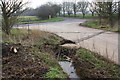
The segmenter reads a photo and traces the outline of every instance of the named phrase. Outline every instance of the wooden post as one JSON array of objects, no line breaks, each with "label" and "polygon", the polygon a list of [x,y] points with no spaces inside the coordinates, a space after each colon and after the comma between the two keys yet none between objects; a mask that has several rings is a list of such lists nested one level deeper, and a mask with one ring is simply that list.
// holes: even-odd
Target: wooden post
[{"label": "wooden post", "polygon": [[27,36],[29,39],[29,30],[30,32],[29,28],[30,18],[28,18],[28,36]]}]

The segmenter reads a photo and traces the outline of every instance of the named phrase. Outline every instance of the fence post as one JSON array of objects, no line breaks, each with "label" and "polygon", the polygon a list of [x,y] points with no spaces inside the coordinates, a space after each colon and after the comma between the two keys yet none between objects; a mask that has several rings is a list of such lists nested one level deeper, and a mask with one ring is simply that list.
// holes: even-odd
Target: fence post
[{"label": "fence post", "polygon": [[30,32],[29,28],[30,18],[28,18],[28,31],[27,29],[28,33],[28,36],[27,36],[29,39],[29,30]]}]

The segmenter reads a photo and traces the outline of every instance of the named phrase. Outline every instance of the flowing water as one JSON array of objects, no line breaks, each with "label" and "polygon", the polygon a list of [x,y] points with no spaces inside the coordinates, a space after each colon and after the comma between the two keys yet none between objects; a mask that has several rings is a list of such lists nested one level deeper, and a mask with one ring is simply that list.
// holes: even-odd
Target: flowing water
[{"label": "flowing water", "polygon": [[80,77],[76,74],[74,66],[73,67],[72,62],[66,61],[59,61],[59,64],[62,68],[64,72],[68,74],[69,78],[72,80],[80,80]]}]

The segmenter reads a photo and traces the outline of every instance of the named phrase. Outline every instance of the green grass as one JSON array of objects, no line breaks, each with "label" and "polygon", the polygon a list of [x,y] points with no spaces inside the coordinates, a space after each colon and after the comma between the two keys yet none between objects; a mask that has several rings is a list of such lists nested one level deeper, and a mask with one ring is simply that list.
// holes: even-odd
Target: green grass
[{"label": "green grass", "polygon": [[10,35],[6,35],[3,31],[2,34],[2,41],[5,42],[16,43],[18,43],[23,40],[21,39],[28,36],[27,34],[27,30],[21,29],[22,30],[17,29],[13,29],[12,28],[11,33]]},{"label": "green grass", "polygon": [[22,16],[18,17],[18,19],[19,23],[17,24],[22,24],[35,23],[39,23],[48,22],[52,22],[63,21],[65,19],[59,18],[53,18],[45,20],[43,20],[35,16]]},{"label": "green grass", "polygon": [[65,19],[59,18],[50,18],[52,19],[44,20],[39,21],[41,22],[52,22],[63,21]]},{"label": "green grass", "polygon": [[110,27],[109,25],[105,24],[104,25],[104,21],[102,25],[99,24],[98,20],[91,20],[93,21],[89,21],[79,24],[86,27],[88,27],[98,29],[107,30],[107,31],[120,32],[120,29],[118,29],[118,26]]},{"label": "green grass", "polygon": [[49,53],[48,53],[34,52],[33,54],[38,57],[44,61],[43,63],[44,63],[50,66],[50,69],[48,73],[44,75],[44,78],[67,78],[67,74],[63,72],[62,68],[61,68],[59,64],[58,66],[58,61],[54,58],[56,57],[54,57]]},{"label": "green grass", "polygon": [[81,23],[81,25],[86,26],[92,28],[100,28],[101,27],[97,21],[86,21],[88,22]]},{"label": "green grass", "polygon": [[[97,18],[96,14],[95,16],[93,16],[90,14],[86,14],[84,18],[83,17],[83,15],[81,14],[77,14],[75,18],[73,13],[72,15],[71,13],[70,18],[80,19],[93,19]],[[66,13],[65,17],[69,17]]]},{"label": "green grass", "polygon": [[108,62],[108,60],[107,62],[105,58],[101,56],[96,53],[94,53],[88,50],[81,48],[80,48],[75,56],[78,58],[82,59],[82,61],[83,61],[94,64],[93,72],[95,70],[99,71],[97,70],[100,70],[106,72],[106,74],[109,74],[113,76],[113,77],[120,78],[120,67],[114,64]]}]

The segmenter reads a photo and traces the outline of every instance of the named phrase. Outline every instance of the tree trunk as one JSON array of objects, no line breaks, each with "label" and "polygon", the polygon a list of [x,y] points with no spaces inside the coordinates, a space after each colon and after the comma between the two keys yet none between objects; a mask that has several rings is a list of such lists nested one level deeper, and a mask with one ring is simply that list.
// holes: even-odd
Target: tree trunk
[{"label": "tree trunk", "polygon": [[74,17],[76,17],[76,12],[74,12]]},{"label": "tree trunk", "polygon": [[63,15],[65,18],[65,9],[63,7]]},{"label": "tree trunk", "polygon": [[65,12],[64,10],[63,15],[65,18]]},{"label": "tree trunk", "polygon": [[73,5],[74,17],[76,17],[76,5],[75,4]]},{"label": "tree trunk", "polygon": [[85,14],[83,12],[83,18],[85,18]]},{"label": "tree trunk", "polygon": [[101,15],[99,13],[99,23],[101,26],[102,19]]},{"label": "tree trunk", "polygon": [[110,27],[112,27],[114,26],[113,23],[112,15],[110,19],[109,18],[110,22],[109,20],[110,24]]},{"label": "tree trunk", "polygon": [[120,29],[120,0],[118,3],[118,25]]},{"label": "tree trunk", "polygon": [[70,17],[70,14],[67,15]]},{"label": "tree trunk", "polygon": [[110,1],[109,6],[109,12],[108,10],[109,14],[108,13],[109,17],[109,20],[108,20],[111,28],[112,26],[113,28],[113,16],[112,7],[112,3]]},{"label": "tree trunk", "polygon": [[2,14],[3,18],[2,25],[2,29],[8,36],[10,33],[10,29],[9,20],[6,14],[6,12],[3,12],[3,16]]},{"label": "tree trunk", "polygon": [[92,16],[94,16],[94,12],[92,12]]},{"label": "tree trunk", "polygon": [[59,17],[61,15],[60,11],[59,13]]},{"label": "tree trunk", "polygon": [[10,35],[11,31],[8,29],[7,31],[6,29],[6,34],[9,35]]},{"label": "tree trunk", "polygon": [[68,12],[68,16],[70,17],[70,12]]}]

